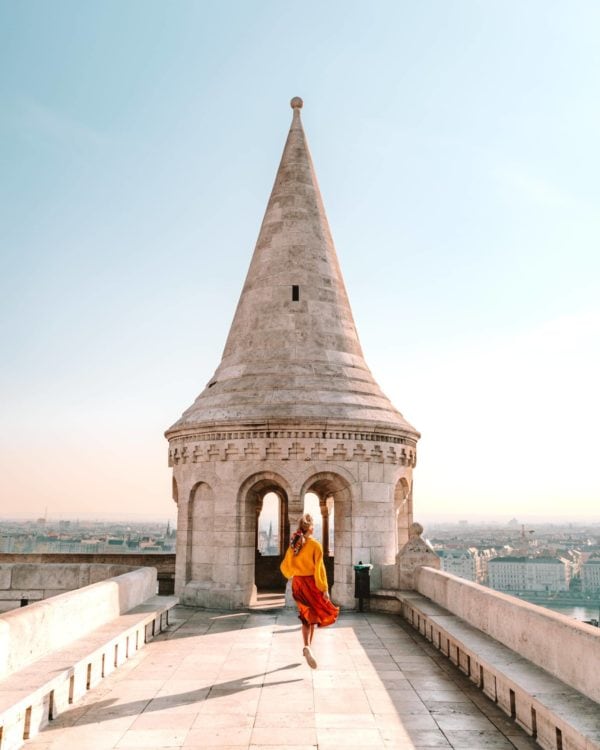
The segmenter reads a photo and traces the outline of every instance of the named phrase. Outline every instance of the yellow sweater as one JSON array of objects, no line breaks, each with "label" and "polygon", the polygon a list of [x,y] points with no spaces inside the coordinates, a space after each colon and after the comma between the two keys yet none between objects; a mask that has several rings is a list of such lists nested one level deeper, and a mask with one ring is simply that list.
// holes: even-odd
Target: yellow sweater
[{"label": "yellow sweater", "polygon": [[281,571],[286,578],[291,578],[294,576],[306,576],[313,575],[318,589],[323,592],[327,592],[328,588],[327,577],[323,560],[323,550],[321,544],[310,536],[306,541],[303,547],[297,555],[294,554],[293,549],[289,547],[283,560],[280,566]]}]

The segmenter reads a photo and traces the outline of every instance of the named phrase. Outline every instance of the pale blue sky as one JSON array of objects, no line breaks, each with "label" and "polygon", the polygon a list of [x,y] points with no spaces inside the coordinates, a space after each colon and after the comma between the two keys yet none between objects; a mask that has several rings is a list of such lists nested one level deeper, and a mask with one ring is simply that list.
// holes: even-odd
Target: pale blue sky
[{"label": "pale blue sky", "polygon": [[125,512],[174,517],[163,432],[193,400],[217,367],[290,123],[289,98],[304,97],[303,118],[363,347],[376,378],[404,415],[422,432],[415,486],[416,515],[475,514],[599,515],[600,500],[597,466],[600,368],[600,6],[595,2],[241,2],[0,2],[0,317],[2,420],[0,487],[3,513]]}]

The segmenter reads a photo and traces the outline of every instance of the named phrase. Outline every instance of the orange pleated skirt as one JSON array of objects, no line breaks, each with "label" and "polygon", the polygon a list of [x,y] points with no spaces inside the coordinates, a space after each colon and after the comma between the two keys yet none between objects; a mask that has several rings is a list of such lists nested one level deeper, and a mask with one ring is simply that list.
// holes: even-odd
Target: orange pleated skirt
[{"label": "orange pleated skirt", "polygon": [[339,612],[339,608],[333,605],[330,600],[326,599],[323,594],[317,587],[313,576],[294,576],[292,580],[292,594],[299,611],[299,618],[304,624],[325,627],[333,624],[337,619]]}]

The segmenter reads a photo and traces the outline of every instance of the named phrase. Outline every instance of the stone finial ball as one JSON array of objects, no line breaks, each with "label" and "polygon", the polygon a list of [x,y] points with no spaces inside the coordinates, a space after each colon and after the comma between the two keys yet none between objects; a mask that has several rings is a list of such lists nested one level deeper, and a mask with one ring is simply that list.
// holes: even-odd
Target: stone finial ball
[{"label": "stone finial ball", "polygon": [[292,109],[301,109],[303,106],[303,102],[302,98],[298,97],[294,97],[293,99],[292,97],[290,104]]},{"label": "stone finial ball", "polygon": [[423,526],[419,522],[414,522],[411,526],[409,532],[409,536],[413,538],[416,537],[420,537],[424,530]]}]

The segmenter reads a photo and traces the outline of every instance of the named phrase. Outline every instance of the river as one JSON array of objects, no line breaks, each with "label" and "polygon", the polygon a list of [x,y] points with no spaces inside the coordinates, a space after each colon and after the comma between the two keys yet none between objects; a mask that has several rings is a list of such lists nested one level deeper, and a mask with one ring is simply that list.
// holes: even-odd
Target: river
[{"label": "river", "polygon": [[599,607],[572,606],[566,605],[541,605],[554,611],[558,612],[581,621],[593,619],[599,620]]}]

